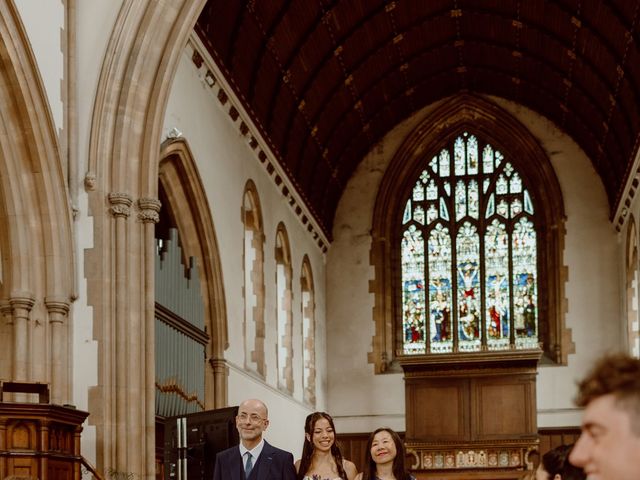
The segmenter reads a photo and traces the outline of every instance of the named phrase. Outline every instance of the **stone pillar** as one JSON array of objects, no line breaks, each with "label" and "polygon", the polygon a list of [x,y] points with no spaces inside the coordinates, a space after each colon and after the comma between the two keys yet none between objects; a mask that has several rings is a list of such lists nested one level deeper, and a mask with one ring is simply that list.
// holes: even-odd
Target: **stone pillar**
[{"label": "stone pillar", "polygon": [[13,323],[12,311],[11,306],[8,300],[2,300],[0,303],[0,316],[1,320],[0,329],[0,378],[4,378],[8,379],[12,378],[13,368],[13,344],[14,340]]},{"label": "stone pillar", "polygon": [[138,202],[139,208],[139,220],[143,223],[144,267],[144,338],[145,336],[143,355],[145,377],[144,381],[145,403],[145,432],[144,436],[145,472],[147,472],[147,478],[151,479],[151,474],[155,469],[155,259],[156,255],[155,248],[155,224],[159,221],[160,201],[154,198],[140,198]]},{"label": "stone pillar", "polygon": [[130,216],[130,209],[132,202],[130,195],[123,193],[110,193],[108,197],[115,223],[114,234],[115,246],[114,250],[115,258],[115,285],[113,303],[115,307],[115,335],[111,338],[114,343],[111,351],[114,359],[115,397],[116,451],[115,464],[114,468],[116,472],[127,472],[129,467],[128,458],[128,440],[129,435],[128,416],[128,394],[129,371],[132,366],[129,362],[128,354],[129,336],[132,332],[128,331],[128,319],[129,313],[127,288],[128,284],[127,273],[127,223]]},{"label": "stone pillar", "polygon": [[68,302],[60,298],[52,297],[46,297],[45,302],[49,315],[50,331],[50,348],[51,378],[50,383],[51,403],[58,404],[62,404],[68,402],[68,382],[66,373],[68,360],[67,348],[68,342],[67,322],[68,314],[70,307]]},{"label": "stone pillar", "polygon": [[30,371],[29,367],[31,350],[30,345],[30,331],[29,318],[30,312],[35,303],[34,297],[31,293],[25,292],[17,292],[12,294],[9,300],[13,315],[13,324],[14,328],[13,343],[13,370],[12,377],[14,381],[30,381]]}]

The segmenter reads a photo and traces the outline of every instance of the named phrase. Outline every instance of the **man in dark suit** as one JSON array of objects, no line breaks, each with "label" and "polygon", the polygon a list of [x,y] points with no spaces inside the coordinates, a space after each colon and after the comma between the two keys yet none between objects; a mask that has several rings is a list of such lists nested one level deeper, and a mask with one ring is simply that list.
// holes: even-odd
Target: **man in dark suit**
[{"label": "man in dark suit", "polygon": [[236,426],[241,440],[239,445],[232,447],[217,454],[214,472],[214,480],[295,480],[296,476],[292,454],[272,446],[263,439],[263,433],[269,425],[267,406],[261,401],[256,399],[249,399],[240,404],[236,418]]}]

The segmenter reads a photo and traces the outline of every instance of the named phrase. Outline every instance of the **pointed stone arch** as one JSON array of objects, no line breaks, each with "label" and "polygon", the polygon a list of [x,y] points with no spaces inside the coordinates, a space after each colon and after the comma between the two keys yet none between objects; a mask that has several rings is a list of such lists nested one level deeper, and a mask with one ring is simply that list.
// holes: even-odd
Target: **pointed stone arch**
[{"label": "pointed stone arch", "polygon": [[[20,381],[50,382],[52,402],[59,403],[69,402],[71,393],[69,370],[71,345],[67,319],[71,300],[75,296],[71,206],[68,199],[66,179],[53,120],[35,58],[15,4],[10,0],[0,4],[0,119],[0,221],[4,227],[0,230],[0,247],[2,262],[2,280],[0,285],[1,309],[3,314],[2,339],[3,363],[0,376]],[[30,319],[35,316],[48,319],[38,329]],[[11,337],[12,346],[3,344]]]},{"label": "pointed stone arch", "polygon": [[548,156],[530,132],[510,114],[495,104],[481,97],[463,94],[444,101],[437,107],[409,133],[392,160],[382,180],[374,208],[373,217],[371,261],[375,269],[375,280],[370,284],[375,300],[373,315],[376,329],[369,361],[374,364],[377,374],[396,368],[395,357],[399,347],[397,306],[400,299],[396,286],[399,273],[397,265],[398,252],[394,249],[404,201],[426,157],[431,158],[455,137],[467,130],[476,132],[507,156],[524,160],[519,164],[520,172],[536,189],[532,194],[539,209],[540,226],[539,233],[539,276],[544,286],[540,293],[540,330],[546,357],[553,362],[566,364],[568,355],[574,348],[569,331],[565,326],[565,304],[564,285],[566,274],[562,261],[565,216],[561,190]]},{"label": "pointed stone arch", "polygon": [[169,201],[167,205],[163,205],[177,225],[183,250],[187,257],[197,258],[207,321],[206,328],[212,340],[207,347],[208,371],[205,377],[205,408],[221,408],[227,404],[227,369],[224,358],[224,351],[229,347],[226,304],[220,257],[214,225],[207,197],[191,151],[185,139],[165,141],[162,147],[159,174],[159,182]]},{"label": "pointed stone arch", "polygon": [[[94,227],[94,247],[86,252],[88,303],[93,307],[94,337],[98,346],[98,383],[90,392],[89,408],[92,413],[88,422],[96,426],[97,444],[96,460],[98,469],[150,479],[155,476],[155,403],[154,298],[154,224],[158,221],[160,205],[157,197],[160,142],[166,106],[178,62],[205,0],[177,0],[169,2],[153,0],[123,0],[104,56],[93,109],[85,186],[89,193],[89,208]],[[138,369],[127,368],[133,364],[140,364]]]}]

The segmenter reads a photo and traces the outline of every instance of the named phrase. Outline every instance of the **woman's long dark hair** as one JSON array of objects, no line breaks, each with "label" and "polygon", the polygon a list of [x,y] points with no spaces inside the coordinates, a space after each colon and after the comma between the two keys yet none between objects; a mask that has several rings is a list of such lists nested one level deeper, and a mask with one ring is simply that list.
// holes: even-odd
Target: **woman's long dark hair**
[{"label": "woman's long dark hair", "polygon": [[311,465],[312,457],[314,451],[314,447],[312,442],[314,429],[318,420],[324,419],[328,421],[330,426],[334,433],[334,441],[331,447],[331,453],[336,464],[339,478],[347,480],[343,465],[343,457],[335,439],[336,434],[333,419],[328,413],[322,412],[315,412],[306,416],[305,425],[305,437],[302,455],[296,479],[300,480],[305,476]]},{"label": "woman's long dark hair", "polygon": [[556,474],[560,475],[562,480],[582,480],[586,479],[586,475],[582,469],[571,464],[568,459],[570,453],[574,445],[561,445],[544,454],[541,462],[544,469],[548,474],[550,479],[553,480]]},{"label": "woman's long dark hair", "polygon": [[369,437],[367,444],[366,450],[368,458],[367,466],[363,472],[363,480],[375,480],[377,477],[377,466],[371,454],[371,449],[375,435],[381,432],[388,432],[393,440],[396,448],[396,456],[393,461],[392,470],[394,477],[398,480],[409,480],[413,478],[405,469],[405,452],[404,445],[398,434],[390,428],[383,427],[375,430]]}]

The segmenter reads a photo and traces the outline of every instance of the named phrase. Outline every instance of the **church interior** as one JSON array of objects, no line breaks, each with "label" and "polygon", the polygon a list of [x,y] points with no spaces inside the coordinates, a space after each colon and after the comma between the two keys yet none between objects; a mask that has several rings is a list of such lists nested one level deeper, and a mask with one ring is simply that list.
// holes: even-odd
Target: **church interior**
[{"label": "church interior", "polygon": [[270,408],[266,440],[301,457],[305,417],[316,410],[331,413],[344,456],[363,469],[369,433],[385,425],[402,435],[410,468],[417,479],[524,480],[550,448],[577,440],[582,412],[574,403],[576,383],[603,354],[622,351],[639,358],[638,268],[640,156],[640,2],[636,0],[243,0],[4,0],[0,12],[0,478],[190,480],[209,476],[213,454],[207,442],[233,441],[233,407],[248,398],[259,398]]}]

